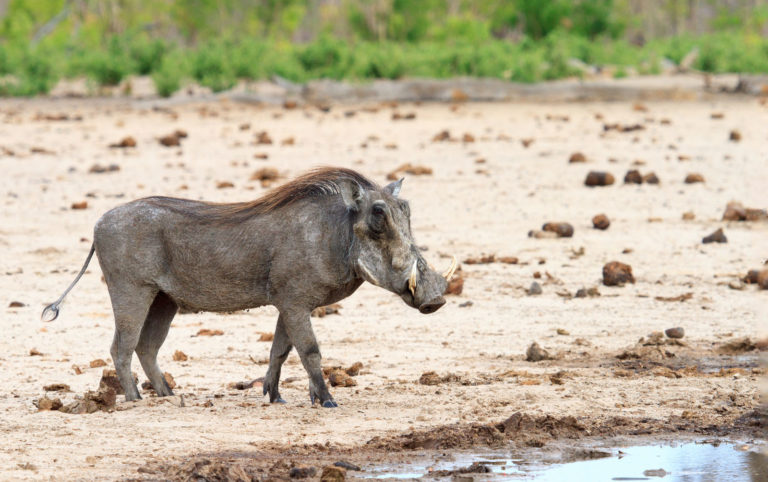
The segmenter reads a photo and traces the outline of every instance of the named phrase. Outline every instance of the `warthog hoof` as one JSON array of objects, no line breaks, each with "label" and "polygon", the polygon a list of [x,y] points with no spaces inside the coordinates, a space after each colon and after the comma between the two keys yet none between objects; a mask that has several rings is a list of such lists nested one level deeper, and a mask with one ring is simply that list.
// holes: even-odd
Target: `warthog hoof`
[{"label": "warthog hoof", "polygon": [[323,402],[322,405],[325,408],[337,408],[338,406],[338,404],[333,400],[327,400]]}]

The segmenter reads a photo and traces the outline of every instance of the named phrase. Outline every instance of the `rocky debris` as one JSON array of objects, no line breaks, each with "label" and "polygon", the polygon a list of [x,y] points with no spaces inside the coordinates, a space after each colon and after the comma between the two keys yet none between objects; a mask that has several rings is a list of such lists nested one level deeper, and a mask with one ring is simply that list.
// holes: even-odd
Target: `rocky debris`
[{"label": "rocky debris", "polygon": [[259,145],[271,145],[273,142],[272,138],[271,138],[267,132],[268,131],[261,131],[255,134],[256,140],[255,138],[254,144]]},{"label": "rocky debris", "polygon": [[728,287],[731,289],[740,291],[745,289],[745,285],[742,281],[738,280],[733,280],[728,283]]},{"label": "rocky debris", "polygon": [[311,315],[313,317],[322,317],[333,314],[341,315],[340,310],[343,305],[336,303],[333,304],[319,307],[312,310]]},{"label": "rocky debris", "polygon": [[360,362],[355,362],[354,364],[344,370],[350,376],[356,376],[359,374],[361,369],[363,368],[363,364]]},{"label": "rocky debris", "polygon": [[661,468],[657,469],[649,469],[644,471],[643,474],[646,477],[658,477],[662,478],[666,476],[668,473],[665,469]]},{"label": "rocky debris", "polygon": [[470,257],[466,259],[462,262],[469,265],[484,264],[488,264],[496,262],[495,254],[482,254],[478,257]]},{"label": "rocky debris", "polygon": [[347,470],[357,471],[361,471],[362,470],[360,466],[351,463],[346,461],[341,460],[339,461],[334,462],[334,466],[343,468]]},{"label": "rocky debris", "polygon": [[566,336],[570,335],[570,332],[568,330],[560,328],[558,328],[557,327],[556,332],[558,335]]},{"label": "rocky debris", "polygon": [[281,141],[281,145],[284,146],[291,146],[295,145],[295,138],[292,136],[285,138]]},{"label": "rocky debris", "polygon": [[585,185],[590,187],[599,186],[606,186],[611,185],[615,182],[615,178],[612,174],[604,171],[590,171],[587,176],[585,180]]},{"label": "rocky debris", "polygon": [[606,230],[610,225],[610,221],[608,217],[604,214],[598,214],[592,218],[593,228],[601,230]]},{"label": "rocky debris", "polygon": [[543,292],[541,287],[539,283],[535,281],[533,281],[526,293],[530,296],[540,295]]},{"label": "rocky debris", "polygon": [[643,182],[647,184],[657,185],[661,182],[654,172],[651,172],[646,174],[643,177]]},{"label": "rocky debris", "polygon": [[583,153],[579,152],[574,152],[569,158],[569,163],[583,163],[587,162],[587,158],[586,157]]},{"label": "rocky debris", "polygon": [[750,337],[743,337],[737,338],[721,344],[716,350],[721,353],[731,354],[735,354],[747,352],[755,350],[757,347]]},{"label": "rocky debris", "polygon": [[702,238],[702,244],[715,243],[727,243],[727,239],[722,228],[718,228],[717,230],[710,234]]},{"label": "rocky debris", "polygon": [[603,270],[603,284],[606,286],[622,286],[627,283],[635,283],[635,279],[633,276],[631,266],[617,261],[613,261],[604,265]]},{"label": "rocky debris", "polygon": [[[99,390],[110,388],[114,390],[117,395],[121,395],[125,393],[117,377],[116,370],[112,369],[104,369],[99,384]],[[138,376],[134,371],[132,374],[134,380],[134,384],[138,382]]]},{"label": "rocky debris", "polygon": [[685,331],[683,327],[672,327],[674,328],[669,328],[665,330],[665,335],[670,338],[673,339],[681,339],[685,336]]},{"label": "rocky debris", "polygon": [[54,383],[52,384],[46,385],[43,387],[44,391],[49,392],[53,391],[54,392],[70,392],[71,390],[69,385],[62,383]]},{"label": "rocky debris", "polygon": [[745,208],[740,202],[732,201],[727,204],[725,211],[722,217],[722,220],[729,221],[749,221],[768,220],[768,214],[765,209]]},{"label": "rocky debris", "polygon": [[262,152],[258,152],[253,155],[253,158],[256,159],[261,160],[265,160],[269,159],[269,154]]},{"label": "rocky debris", "polygon": [[441,377],[434,371],[429,371],[422,373],[418,381],[419,384],[428,386],[437,385],[444,383],[456,382],[461,380],[460,377],[454,374],[447,374]]},{"label": "rocky debris", "polygon": [[133,148],[137,146],[136,139],[131,136],[127,136],[118,142],[110,144],[108,148]]},{"label": "rocky debris", "polygon": [[574,296],[577,298],[596,297],[602,296],[599,291],[596,287],[591,287],[589,288],[581,288],[577,290]]},{"label": "rocky debris", "polygon": [[357,385],[357,382],[351,377],[345,371],[340,369],[332,370],[328,375],[328,379],[331,386],[336,387],[352,387]]},{"label": "rocky debris", "polygon": [[669,297],[659,296],[655,296],[655,300],[659,301],[670,302],[683,302],[693,298],[693,293],[689,292],[676,296]]},{"label": "rocky debris", "polygon": [[414,165],[410,163],[406,163],[399,166],[399,167],[387,174],[387,180],[397,180],[401,178],[403,173],[414,175],[431,175],[433,172],[432,168],[425,166],[418,165]]},{"label": "rocky debris", "polygon": [[100,385],[98,391],[87,391],[82,398],[71,403],[61,407],[59,410],[65,413],[76,414],[88,414],[100,411],[110,411],[115,407],[117,394],[114,388]]},{"label": "rocky debris", "polygon": [[186,361],[188,360],[188,356],[182,351],[178,350],[176,350],[173,355],[173,360],[176,361]]},{"label": "rocky debris", "polygon": [[71,204],[71,209],[74,210],[83,210],[88,208],[88,202],[86,201],[82,201],[80,202],[75,202]]},{"label": "rocky debris", "polygon": [[761,270],[750,270],[747,274],[742,280],[745,284],[756,284],[762,289],[768,289],[768,269],[763,269]]},{"label": "rocky debris", "polygon": [[641,124],[630,124],[624,125],[617,123],[607,123],[603,125],[603,131],[606,132],[611,131],[615,131],[625,133],[642,130],[646,128]]},{"label": "rocky debris", "polygon": [[713,112],[710,114],[710,118],[713,119],[717,119],[717,120],[725,118],[724,113],[720,112]]},{"label": "rocky debris", "polygon": [[188,137],[188,135],[186,131],[178,129],[173,132],[158,139],[160,144],[166,147],[171,147],[180,146],[181,142],[181,139]]},{"label": "rocky debris", "polygon": [[224,334],[225,333],[221,330],[217,329],[209,329],[205,328],[199,330],[196,335],[192,335],[197,337],[202,336],[220,336]]},{"label": "rocky debris", "polygon": [[218,189],[222,189],[233,188],[235,187],[233,183],[229,181],[221,181],[217,182],[216,187]]},{"label": "rocky debris", "polygon": [[641,173],[637,170],[629,170],[626,174],[624,178],[624,184],[642,184],[643,179]]},{"label": "rocky debris", "polygon": [[20,308],[26,306],[23,302],[17,301],[11,301],[8,306],[10,308]]},{"label": "rocky debris", "polygon": [[38,409],[38,411],[49,411],[58,410],[62,408],[63,404],[59,398],[54,398],[52,399],[45,396],[34,401],[33,403]]},{"label": "rocky debris", "polygon": [[195,459],[181,465],[174,470],[170,471],[166,474],[168,480],[191,481],[206,481],[251,482],[259,479],[249,475],[243,467],[237,463],[231,460],[218,460],[212,461],[208,459]]},{"label": "rocky debris", "polygon": [[[173,377],[170,373],[164,371],[164,377],[167,384],[169,388],[173,389],[177,386]],[[142,383],[141,388],[144,390],[154,390],[154,388],[149,380],[147,380]]]},{"label": "rocky debris", "polygon": [[338,482],[346,480],[346,471],[344,468],[335,466],[327,466],[324,467],[320,477],[320,482]]},{"label": "rocky debris", "polygon": [[432,138],[432,142],[439,142],[448,141],[451,139],[449,130],[443,130],[438,133]]},{"label": "rocky debris", "polygon": [[462,142],[465,143],[471,143],[475,142],[475,136],[469,133],[465,133],[462,137]]},{"label": "rocky debris", "polygon": [[526,361],[531,362],[537,362],[551,359],[549,352],[540,346],[537,342],[533,342],[526,351]]},{"label": "rocky debris", "polygon": [[701,174],[697,173],[690,173],[685,177],[684,182],[687,184],[700,183],[704,183],[705,181],[704,177]]},{"label": "rocky debris", "polygon": [[95,368],[107,366],[107,362],[105,360],[101,359],[93,359],[89,364],[90,368]]},{"label": "rocky debris", "polygon": [[556,233],[558,237],[572,237],[574,232],[574,228],[571,224],[564,222],[547,222],[542,227],[542,231],[547,232],[552,232]]},{"label": "rocky debris", "polygon": [[463,273],[461,272],[461,268],[460,266],[448,282],[448,285],[446,290],[446,294],[455,295],[459,295],[463,292],[464,280]]},{"label": "rocky debris", "polygon": [[740,131],[735,129],[730,131],[729,136],[729,140],[734,142],[738,142],[742,139],[742,135]]},{"label": "rocky debris", "polygon": [[29,356],[44,356],[42,355],[44,354],[35,348],[31,348],[29,352]]},{"label": "rocky debris", "polygon": [[262,342],[269,342],[273,341],[274,337],[274,333],[260,333],[259,340],[257,341]]},{"label": "rocky debris", "polygon": [[113,163],[105,166],[99,164],[95,164],[90,167],[88,171],[90,173],[98,174],[111,172],[115,172],[120,171],[121,167],[117,164]]},{"label": "rocky debris", "polygon": [[516,257],[512,256],[503,256],[498,258],[498,262],[502,263],[503,264],[518,264],[520,260]]},{"label": "rocky debris", "polygon": [[528,148],[535,140],[534,138],[524,138],[520,140],[521,143],[524,148]]},{"label": "rocky debris", "polygon": [[315,467],[293,467],[288,474],[290,478],[298,479],[302,479],[315,477],[317,471]]},{"label": "rocky debris", "polygon": [[407,113],[403,114],[398,112],[394,112],[391,117],[392,121],[405,120],[412,120],[416,119],[416,113],[414,112]]},{"label": "rocky debris", "polygon": [[695,213],[691,211],[688,211],[682,214],[682,220],[686,221],[690,221],[695,220]]},{"label": "rocky debris", "polygon": [[242,123],[238,127],[240,131],[246,131],[250,129],[251,125],[250,123]]},{"label": "rocky debris", "polygon": [[253,181],[260,181],[262,187],[268,187],[272,185],[275,181],[279,179],[280,175],[278,170],[273,167],[264,167],[257,170],[251,175],[250,180]]},{"label": "rocky debris", "polygon": [[297,108],[299,103],[295,100],[290,99],[286,99],[283,103],[283,108],[287,110],[292,110]]}]

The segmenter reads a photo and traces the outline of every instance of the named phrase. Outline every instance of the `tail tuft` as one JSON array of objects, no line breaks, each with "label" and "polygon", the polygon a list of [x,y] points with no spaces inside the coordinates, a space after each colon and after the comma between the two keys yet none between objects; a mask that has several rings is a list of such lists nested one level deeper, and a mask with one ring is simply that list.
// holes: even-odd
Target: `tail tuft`
[{"label": "tail tuft", "polygon": [[59,303],[55,302],[45,307],[41,315],[41,320],[45,322],[52,322],[58,317],[59,313]]}]

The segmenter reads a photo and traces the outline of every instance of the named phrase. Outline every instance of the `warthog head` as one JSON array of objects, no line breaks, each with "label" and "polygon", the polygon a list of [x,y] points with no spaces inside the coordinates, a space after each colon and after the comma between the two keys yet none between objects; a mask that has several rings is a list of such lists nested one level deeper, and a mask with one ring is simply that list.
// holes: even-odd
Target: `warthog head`
[{"label": "warthog head", "polygon": [[405,303],[425,314],[433,313],[445,304],[445,300],[442,296],[447,287],[447,281],[456,269],[455,257],[450,268],[442,274],[437,273],[424,259],[415,243],[411,233],[410,218],[410,210],[408,202],[397,197],[402,184],[402,179],[388,185],[380,190],[367,190],[354,185],[343,194],[346,204],[358,212],[353,226],[356,248],[357,259],[352,260],[360,276],[369,282],[399,295]]}]

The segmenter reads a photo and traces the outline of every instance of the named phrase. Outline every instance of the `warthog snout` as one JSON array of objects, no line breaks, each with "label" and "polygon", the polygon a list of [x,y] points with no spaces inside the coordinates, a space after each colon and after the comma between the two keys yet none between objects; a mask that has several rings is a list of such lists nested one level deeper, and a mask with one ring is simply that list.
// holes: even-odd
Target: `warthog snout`
[{"label": "warthog snout", "polygon": [[447,302],[441,295],[427,302],[420,305],[418,309],[419,309],[420,313],[425,314],[430,314],[435,312],[443,306]]}]

